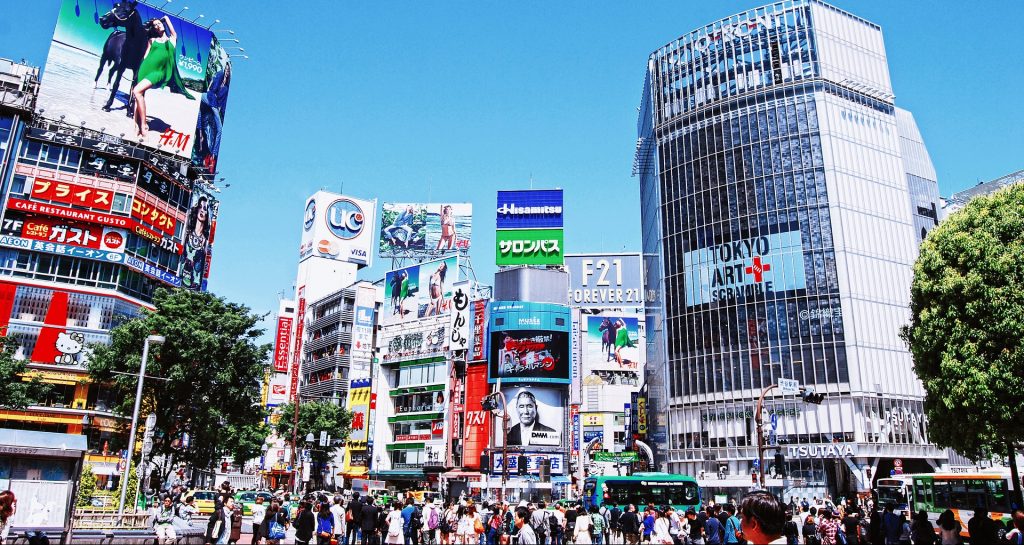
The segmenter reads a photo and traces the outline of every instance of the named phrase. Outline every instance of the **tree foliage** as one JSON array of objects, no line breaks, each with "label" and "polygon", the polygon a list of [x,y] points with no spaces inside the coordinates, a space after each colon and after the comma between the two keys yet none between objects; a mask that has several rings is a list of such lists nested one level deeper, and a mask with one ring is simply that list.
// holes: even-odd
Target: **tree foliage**
[{"label": "tree foliage", "polygon": [[87,508],[91,506],[91,500],[96,490],[97,481],[91,464],[85,464],[79,481],[76,502],[76,506],[80,508]]},{"label": "tree foliage", "polygon": [[[224,454],[239,460],[258,452],[264,437],[257,438],[265,414],[260,406],[262,381],[271,345],[256,343],[264,331],[256,327],[261,318],[244,305],[232,303],[208,293],[159,289],[154,294],[155,311],[124,322],[112,330],[110,345],[95,345],[88,366],[92,379],[112,384],[120,402],[114,409],[123,416],[132,414],[144,339],[152,333],[166,337],[165,344],[151,346],[146,375],[169,380],[145,379],[143,394],[143,414],[154,411],[157,416],[153,452],[154,459],[163,455],[165,475],[179,460],[199,468],[208,468]],[[184,448],[185,433],[189,440],[188,448]]]},{"label": "tree foliage", "polygon": [[1024,243],[1024,186],[1016,186],[989,196],[974,199],[962,210],[952,215],[928,235],[914,268],[911,305],[911,323],[901,331],[913,354],[915,370],[926,391],[925,407],[930,421],[929,432],[931,439],[941,446],[949,447],[976,459],[996,453],[1006,455],[1007,445],[1020,443],[1024,438]]},{"label": "tree foliage", "polygon": [[7,409],[23,409],[30,405],[36,404],[47,395],[52,386],[44,383],[35,378],[27,381],[22,381],[22,376],[27,370],[25,360],[14,359],[14,355],[19,345],[18,338],[4,334],[0,339],[0,385],[0,408]]},{"label": "tree foliage", "polygon": [[[351,429],[352,412],[327,401],[299,403],[299,414],[296,438],[300,451],[305,446],[309,448],[314,467],[323,468],[348,437]],[[276,434],[290,443],[292,436],[295,406],[291,403],[279,406],[280,417],[275,426]],[[322,431],[327,432],[333,444],[325,448],[318,445],[319,437]],[[307,445],[305,441],[308,434],[313,434],[315,444]],[[311,476],[314,483],[320,483],[318,472],[313,472]]]}]

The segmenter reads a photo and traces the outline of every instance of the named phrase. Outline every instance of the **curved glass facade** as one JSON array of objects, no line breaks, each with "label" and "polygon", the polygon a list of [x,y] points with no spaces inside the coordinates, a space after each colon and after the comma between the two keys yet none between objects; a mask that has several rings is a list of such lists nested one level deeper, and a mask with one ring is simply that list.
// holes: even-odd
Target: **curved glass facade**
[{"label": "curved glass facade", "polygon": [[[920,390],[897,330],[905,321],[922,207],[938,200],[934,172],[909,113],[894,107],[880,27],[816,0],[777,3],[736,15],[693,31],[652,54],[644,92],[635,169],[641,184],[644,253],[647,266],[649,360],[660,387],[650,395],[666,410],[667,422],[654,422],[658,461],[672,471],[719,477],[721,488],[748,486],[757,456],[753,410],[760,391],[785,377],[829,395],[823,406],[807,405],[774,391],[765,402],[767,445],[782,445],[790,475],[803,475],[808,490],[856,491],[867,487],[867,467],[886,471],[884,457],[903,456],[934,464],[945,455],[928,443]],[[904,157],[913,148],[913,165]]]}]

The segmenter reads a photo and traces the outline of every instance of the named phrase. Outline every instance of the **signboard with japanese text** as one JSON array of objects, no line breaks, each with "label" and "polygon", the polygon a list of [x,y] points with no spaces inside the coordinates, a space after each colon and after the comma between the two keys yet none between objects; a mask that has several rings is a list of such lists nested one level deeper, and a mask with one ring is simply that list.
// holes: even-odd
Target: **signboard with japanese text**
[{"label": "signboard with japanese text", "polygon": [[466,350],[469,348],[470,335],[470,319],[469,280],[464,280],[454,285],[455,292],[452,298],[452,309],[450,317],[449,330],[449,349],[453,351]]},{"label": "signboard with japanese text", "polygon": [[371,379],[355,379],[350,381],[346,402],[346,409],[352,413],[352,417],[343,466],[343,471],[350,472],[354,468],[365,468],[367,465],[365,456],[352,456],[354,451],[366,451],[371,417]]},{"label": "signboard with japanese text", "polygon": [[181,279],[174,274],[164,270],[158,266],[128,254],[124,255],[124,263],[131,268],[160,281],[176,287],[181,287],[182,284]]},{"label": "signboard with japanese text", "polygon": [[75,220],[114,227],[125,228],[131,227],[134,222],[127,217],[75,209],[61,206],[51,205],[14,198],[9,198],[8,203],[8,209],[37,214],[44,214],[66,219]]},{"label": "signboard with japanese text", "polygon": [[452,252],[467,253],[470,246],[472,222],[472,205],[468,203],[384,203],[382,206],[379,239],[379,253],[381,257],[411,256],[422,257],[446,254]]},{"label": "signboard with japanese text", "polygon": [[[533,475],[539,474],[541,462],[546,459],[551,460],[551,475],[562,475],[566,473],[566,462],[564,454],[553,454],[535,453],[527,452],[525,455],[527,459],[527,473]],[[491,472],[493,474],[501,474],[503,471],[503,454],[499,451],[493,454]],[[510,453],[508,461],[508,473],[514,475],[518,473],[518,455]]]},{"label": "signboard with japanese text", "polygon": [[485,332],[487,325],[487,319],[486,314],[488,302],[485,300],[474,300],[472,303],[472,324],[473,328],[472,345],[469,361],[480,361],[486,359],[487,355],[486,347],[487,343],[487,338]]},{"label": "signboard with japanese text", "polygon": [[541,190],[523,190],[497,191],[496,229],[511,229],[563,228],[563,191],[559,189],[543,189]]},{"label": "signboard with japanese text", "polygon": [[451,311],[454,285],[459,280],[459,268],[457,255],[442,259],[418,264],[387,272],[385,276],[384,301],[380,323],[385,326],[410,322],[433,316],[448,316]]},{"label": "signboard with japanese text", "polygon": [[286,316],[281,316],[278,318],[275,338],[274,365],[274,371],[281,373],[288,373],[288,358],[289,354],[290,340],[293,318]]},{"label": "signboard with japanese text", "polygon": [[448,347],[448,334],[447,336],[448,317],[436,317],[399,327],[383,327],[377,336],[380,356],[381,360],[385,362],[413,359],[441,355]]},{"label": "signboard with japanese text", "polygon": [[83,174],[126,182],[134,182],[138,168],[134,163],[117,156],[103,154],[93,150],[89,150],[84,153],[83,159],[80,166],[80,170]]},{"label": "signboard with japanese text", "polygon": [[112,190],[84,186],[76,184],[39,178],[35,178],[30,194],[33,199],[85,207],[100,210],[107,212],[111,211],[114,193]]},{"label": "signboard with japanese text", "polygon": [[527,265],[563,265],[564,233],[562,229],[518,229],[516,230],[500,230],[496,232],[496,264],[500,266]]},{"label": "signboard with japanese text", "polygon": [[569,274],[569,305],[574,307],[589,308],[626,308],[643,306],[642,262],[640,254],[586,254],[565,256],[565,264]]},{"label": "signboard with japanese text", "polygon": [[492,383],[500,379],[507,383],[516,382],[569,383],[571,379],[569,366],[569,334],[565,332],[532,330],[509,330],[491,333],[490,346],[491,350],[489,379]]},{"label": "signboard with japanese text", "polygon": [[572,404],[570,408],[570,420],[572,439],[572,455],[577,456],[580,450],[581,434],[581,422],[578,404]]},{"label": "signboard with japanese text", "polygon": [[367,201],[319,190],[306,201],[302,238],[300,248],[300,261],[313,257],[347,262],[362,266],[372,266],[372,249],[376,201]]},{"label": "signboard with japanese text", "polygon": [[38,240],[34,240],[8,235],[0,235],[0,246],[48,253],[58,255],[64,255],[114,263],[120,263],[125,261],[125,256],[120,252],[110,252],[97,249],[84,248],[72,245],[60,244]]},{"label": "signboard with japanese text", "polygon": [[374,347],[374,311],[376,303],[376,287],[361,284],[356,287],[354,306],[355,313],[352,331],[351,351],[350,376],[354,378],[361,378],[370,376],[371,361]]},{"label": "signboard with japanese text", "polygon": [[294,342],[291,366],[289,373],[291,386],[290,392],[291,400],[294,404],[298,399],[298,388],[301,354],[301,349],[303,340],[306,309],[305,286],[298,286],[297,292],[298,304],[296,315]]},{"label": "signboard with japanese text", "polygon": [[[92,10],[77,0],[62,0],[60,9],[36,104],[50,118],[60,118],[72,126],[85,125],[94,129],[104,128],[107,133],[129,135],[146,145],[191,160],[199,113],[206,85],[208,61],[213,35],[209,29],[173,14],[139,2],[119,2],[112,7],[109,1],[104,8],[92,2]],[[116,62],[109,62],[111,44],[118,45]],[[149,87],[132,87],[133,78],[148,81]],[[143,99],[128,101],[134,92],[141,95]],[[140,74],[131,74],[131,66],[139,67]]]},{"label": "signboard with japanese text", "polygon": [[173,236],[175,233],[177,222],[176,214],[166,209],[165,205],[143,201],[142,199],[138,198],[132,200],[131,216],[161,231],[166,235]]}]

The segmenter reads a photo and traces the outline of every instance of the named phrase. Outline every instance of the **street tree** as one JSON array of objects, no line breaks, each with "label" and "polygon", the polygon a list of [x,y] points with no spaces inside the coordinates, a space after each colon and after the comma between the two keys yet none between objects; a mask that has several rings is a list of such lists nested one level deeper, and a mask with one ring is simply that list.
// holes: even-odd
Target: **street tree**
[{"label": "street tree", "polygon": [[914,270],[911,298],[911,323],[901,331],[913,354],[914,368],[925,388],[930,438],[939,446],[950,447],[975,460],[995,454],[1008,456],[1018,503],[1021,495],[1015,455],[1024,438],[1024,253],[1024,186],[1016,186],[987,197],[977,197],[934,229],[923,243]]},{"label": "street tree", "polygon": [[[300,451],[304,445],[309,448],[313,467],[325,467],[329,459],[333,457],[351,432],[352,413],[336,404],[324,400],[299,403],[298,427],[293,426],[295,405],[291,402],[278,407],[280,417],[275,427],[277,435],[291,442],[293,435],[293,428],[297,430],[295,435]],[[332,444],[322,447],[318,443],[321,432],[325,432],[330,436]],[[305,445],[306,439],[310,433],[314,438],[313,444]],[[318,476],[314,473],[313,480],[319,482]]]},{"label": "street tree", "polygon": [[92,379],[111,385],[119,401],[114,408],[120,415],[132,415],[143,344],[147,336],[155,333],[166,337],[164,344],[151,346],[143,392],[142,414],[153,412],[157,415],[152,457],[163,461],[160,474],[166,478],[177,464],[184,462],[195,468],[210,469],[221,456],[229,455],[236,460],[254,457],[264,438],[257,438],[265,414],[261,407],[261,387],[271,346],[257,343],[264,330],[257,327],[262,318],[247,307],[207,293],[184,290],[156,289],[153,299],[155,310],[125,321],[112,330],[110,344],[95,345],[88,366]]},{"label": "street tree", "polygon": [[18,337],[7,335],[5,330],[4,336],[0,336],[0,384],[4,384],[0,391],[0,408],[7,409],[23,409],[30,405],[36,404],[47,395],[52,387],[42,382],[36,377],[30,377],[28,381],[23,379],[27,370],[26,361],[13,357],[19,345]]}]

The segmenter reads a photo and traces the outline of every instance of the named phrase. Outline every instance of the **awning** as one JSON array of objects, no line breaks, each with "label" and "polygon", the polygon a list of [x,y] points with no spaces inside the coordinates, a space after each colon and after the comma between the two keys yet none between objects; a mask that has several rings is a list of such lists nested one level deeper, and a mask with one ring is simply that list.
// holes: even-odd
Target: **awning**
[{"label": "awning", "polygon": [[567,477],[561,476],[552,476],[551,478],[551,482],[555,484],[566,484],[571,483],[571,479]]},{"label": "awning", "polygon": [[343,471],[337,474],[339,475],[351,478],[359,478],[367,475],[369,472],[367,467],[360,467],[350,467],[347,471]]},{"label": "awning", "polygon": [[439,477],[446,479],[475,479],[486,478],[480,471],[467,471],[459,469],[453,469],[453,470],[440,474]]},{"label": "awning", "polygon": [[73,458],[83,457],[87,448],[86,437],[82,435],[0,428],[0,454],[7,455],[22,455],[52,457]]},{"label": "awning", "polygon": [[385,480],[389,479],[398,480],[422,480],[426,478],[422,471],[396,470],[385,470],[385,471],[370,472],[371,478]]}]

